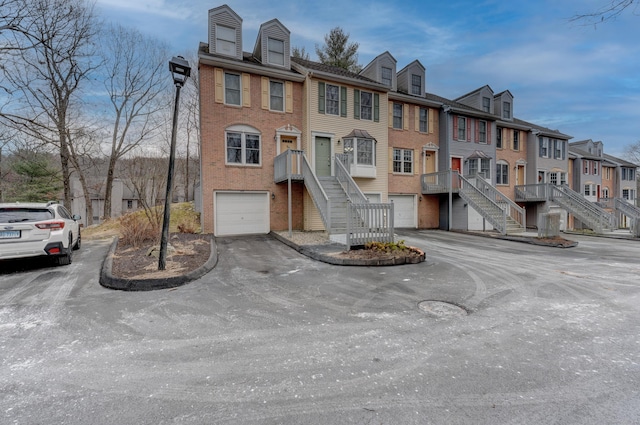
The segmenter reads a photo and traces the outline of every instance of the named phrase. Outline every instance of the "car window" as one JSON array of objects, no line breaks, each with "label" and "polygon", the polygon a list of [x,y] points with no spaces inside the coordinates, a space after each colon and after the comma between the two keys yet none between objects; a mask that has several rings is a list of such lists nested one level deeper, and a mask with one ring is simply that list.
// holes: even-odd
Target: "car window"
[{"label": "car window", "polygon": [[54,218],[53,212],[48,209],[38,208],[10,207],[0,208],[0,222],[7,223],[38,221],[46,220]]},{"label": "car window", "polygon": [[60,206],[58,209],[58,212],[60,216],[66,219],[72,219],[71,215],[65,207]]}]

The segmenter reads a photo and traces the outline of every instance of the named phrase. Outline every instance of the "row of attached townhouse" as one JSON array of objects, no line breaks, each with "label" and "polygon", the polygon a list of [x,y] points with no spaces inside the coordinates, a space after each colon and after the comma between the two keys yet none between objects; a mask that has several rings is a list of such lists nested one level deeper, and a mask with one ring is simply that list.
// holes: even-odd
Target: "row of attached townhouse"
[{"label": "row of attached townhouse", "polygon": [[201,43],[199,52],[201,115],[201,196],[203,231],[219,236],[296,229],[346,232],[344,204],[363,201],[382,206],[393,204],[394,227],[476,230],[496,230],[503,233],[520,231],[535,226],[541,212],[560,211],[565,229],[574,215],[593,228],[601,225],[602,218],[594,215],[583,196],[568,189],[570,174],[569,135],[514,118],[514,97],[508,89],[497,94],[487,85],[451,101],[426,91],[426,69],[417,59],[398,71],[396,59],[388,52],[381,53],[357,74],[338,68],[290,56],[290,31],[276,18],[261,25],[252,53],[242,51],[242,18],[226,5],[209,10],[209,43]]}]

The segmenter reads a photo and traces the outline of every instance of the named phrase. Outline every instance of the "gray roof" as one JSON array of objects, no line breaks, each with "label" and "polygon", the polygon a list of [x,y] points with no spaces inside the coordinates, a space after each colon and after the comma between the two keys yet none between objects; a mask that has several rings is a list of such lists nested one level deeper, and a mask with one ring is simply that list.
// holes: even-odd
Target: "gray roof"
[{"label": "gray roof", "polygon": [[603,154],[603,157],[609,161],[613,162],[612,163],[626,167],[636,168],[639,166],[638,165],[628,161],[607,154]]},{"label": "gray roof", "polygon": [[577,148],[569,144],[569,153],[581,158],[593,160],[603,160],[603,157],[590,153],[589,152],[582,149]]}]

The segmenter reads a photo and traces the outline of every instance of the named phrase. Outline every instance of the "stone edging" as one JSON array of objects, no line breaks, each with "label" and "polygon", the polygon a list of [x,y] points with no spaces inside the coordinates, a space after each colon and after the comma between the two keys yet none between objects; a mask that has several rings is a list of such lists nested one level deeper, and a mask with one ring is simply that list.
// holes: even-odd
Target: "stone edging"
[{"label": "stone edging", "polygon": [[390,266],[408,264],[414,264],[425,261],[425,256],[424,251],[418,261],[412,258],[406,257],[402,257],[387,259],[359,259],[339,258],[326,253],[319,252],[318,250],[313,249],[313,245],[302,246],[298,245],[291,241],[274,232],[269,232],[273,237],[302,254],[312,259],[334,265],[347,266]]},{"label": "stone edging", "polygon": [[111,245],[108,253],[103,263],[99,281],[102,286],[111,289],[127,291],[145,291],[175,288],[195,280],[201,277],[215,268],[218,258],[217,253],[217,249],[214,238],[211,236],[210,245],[210,255],[208,260],[200,267],[184,275],[163,278],[149,279],[130,279],[114,277],[112,273],[113,258],[118,242],[118,237],[115,237]]}]

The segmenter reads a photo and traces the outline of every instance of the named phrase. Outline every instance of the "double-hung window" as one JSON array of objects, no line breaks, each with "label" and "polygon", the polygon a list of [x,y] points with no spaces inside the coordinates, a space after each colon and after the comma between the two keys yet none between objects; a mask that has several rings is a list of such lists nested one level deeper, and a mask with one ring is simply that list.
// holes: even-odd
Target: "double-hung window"
[{"label": "double-hung window", "polygon": [[622,180],[630,181],[634,181],[635,179],[635,169],[626,167],[622,167]]},{"label": "double-hung window", "polygon": [[340,90],[339,86],[328,84],[326,84],[326,109],[325,107],[326,114],[335,115],[339,115],[340,111],[339,105],[340,103]]},{"label": "double-hung window", "polygon": [[247,165],[260,165],[261,156],[260,153],[260,135],[246,132],[227,131],[226,136],[226,164]]},{"label": "double-hung window", "polygon": [[373,94],[370,92],[360,91],[360,120],[372,120],[373,118],[372,109],[373,111]]},{"label": "double-hung window", "polygon": [[403,149],[399,149],[393,148],[393,173],[413,174],[413,150]]},{"label": "double-hung window", "polygon": [[458,130],[457,139],[461,141],[466,141],[466,118],[464,117],[458,117]]},{"label": "double-hung window", "polygon": [[511,119],[511,103],[509,102],[503,102],[503,118],[507,119]]},{"label": "double-hung window", "polygon": [[548,156],[548,143],[547,145],[548,140],[543,137],[539,136],[539,157],[543,158],[547,158]]},{"label": "double-hung window", "polygon": [[229,73],[225,73],[225,103],[231,105],[241,105],[241,90],[240,75],[236,74]]},{"label": "double-hung window", "polygon": [[284,66],[284,41],[272,38],[268,38],[268,62],[271,64]]},{"label": "double-hung window", "polygon": [[520,139],[519,141],[520,131],[518,130],[513,130],[513,151],[519,151],[520,149]]},{"label": "double-hung window", "polygon": [[420,75],[411,74],[411,94],[414,95],[418,95],[418,96],[422,95],[422,79]]},{"label": "double-hung window", "polygon": [[503,148],[502,141],[502,130],[504,130],[500,127],[497,127],[496,138],[496,147],[497,149],[501,149]]},{"label": "double-hung window", "polygon": [[482,100],[482,110],[485,112],[490,113],[490,98],[487,97],[483,97]]},{"label": "double-hung window", "polygon": [[565,142],[562,140],[553,139],[554,154],[554,158],[557,159],[564,159],[565,153]]},{"label": "double-hung window", "polygon": [[487,143],[487,123],[488,122],[479,120],[478,123],[478,134],[479,138],[478,142],[481,143]]},{"label": "double-hung window", "polygon": [[498,162],[496,168],[496,184],[499,185],[508,185],[509,183],[509,167],[507,163],[503,162]]},{"label": "double-hung window", "polygon": [[390,87],[392,86],[392,69],[387,67],[382,67],[381,70],[381,81],[385,86]]},{"label": "double-hung window", "polygon": [[419,117],[419,131],[425,133],[429,132],[428,131],[428,108],[421,107],[419,111],[420,116]]},{"label": "double-hung window", "polygon": [[584,174],[587,175],[589,174],[590,163],[591,162],[587,160],[583,160],[584,162]]},{"label": "double-hung window", "polygon": [[393,103],[393,128],[396,129],[402,129],[403,127],[403,104],[399,103]]},{"label": "double-hung window", "polygon": [[216,52],[222,54],[234,56],[236,55],[236,30],[237,29],[221,25],[215,25],[216,48]]},{"label": "double-hung window", "polygon": [[270,81],[270,109],[274,111],[284,111],[284,83],[276,81]]}]

